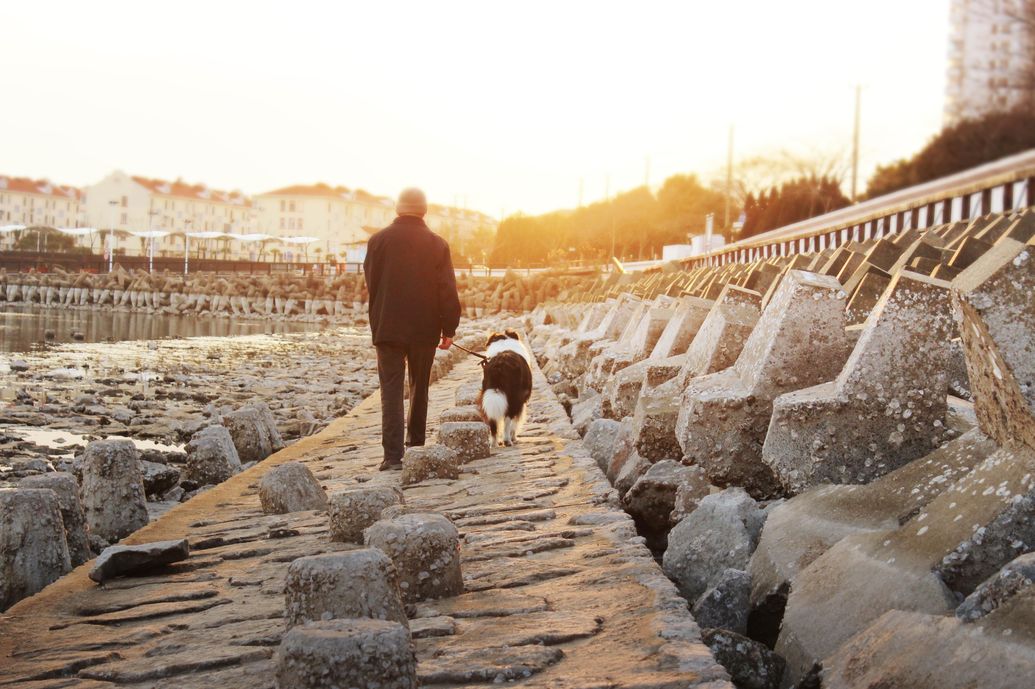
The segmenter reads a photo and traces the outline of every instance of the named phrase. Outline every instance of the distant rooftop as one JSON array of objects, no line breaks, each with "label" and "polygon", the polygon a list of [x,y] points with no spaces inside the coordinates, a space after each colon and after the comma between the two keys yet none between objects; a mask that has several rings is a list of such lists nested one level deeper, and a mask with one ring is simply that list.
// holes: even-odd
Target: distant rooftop
[{"label": "distant rooftop", "polygon": [[0,191],[27,193],[61,198],[74,199],[82,198],[84,192],[76,187],[57,185],[45,179],[35,180],[29,178],[0,175]]}]

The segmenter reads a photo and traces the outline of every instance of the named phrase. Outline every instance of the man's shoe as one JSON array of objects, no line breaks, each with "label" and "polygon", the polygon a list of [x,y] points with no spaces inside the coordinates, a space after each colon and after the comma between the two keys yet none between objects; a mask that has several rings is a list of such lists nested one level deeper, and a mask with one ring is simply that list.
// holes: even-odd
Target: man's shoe
[{"label": "man's shoe", "polygon": [[387,471],[402,470],[402,464],[401,460],[395,460],[393,461],[385,459],[381,464],[378,471]]}]

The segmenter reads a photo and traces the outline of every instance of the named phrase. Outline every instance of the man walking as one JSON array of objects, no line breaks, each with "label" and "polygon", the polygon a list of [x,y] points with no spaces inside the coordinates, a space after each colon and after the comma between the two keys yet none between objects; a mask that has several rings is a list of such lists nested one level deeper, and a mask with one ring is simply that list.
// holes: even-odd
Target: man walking
[{"label": "man walking", "polygon": [[382,443],[385,457],[380,470],[401,469],[404,450],[404,418],[403,399],[404,371],[408,364],[410,404],[405,446],[420,446],[425,442],[429,382],[436,347],[449,350],[460,318],[460,306],[449,247],[445,240],[430,230],[423,219],[427,211],[426,197],[420,189],[410,188],[402,191],[396,205],[397,218],[392,224],[373,235],[368,242],[364,268],[369,297],[369,316],[373,342],[376,348],[382,410]]}]

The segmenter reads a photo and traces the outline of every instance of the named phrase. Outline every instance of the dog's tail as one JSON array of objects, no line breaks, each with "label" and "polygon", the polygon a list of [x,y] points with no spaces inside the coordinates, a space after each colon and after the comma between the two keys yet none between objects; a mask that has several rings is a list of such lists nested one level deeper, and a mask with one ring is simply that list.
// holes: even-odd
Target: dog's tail
[{"label": "dog's tail", "polygon": [[501,391],[497,389],[487,389],[482,392],[481,401],[481,409],[489,421],[502,421],[505,417],[508,410],[508,403],[506,395]]}]

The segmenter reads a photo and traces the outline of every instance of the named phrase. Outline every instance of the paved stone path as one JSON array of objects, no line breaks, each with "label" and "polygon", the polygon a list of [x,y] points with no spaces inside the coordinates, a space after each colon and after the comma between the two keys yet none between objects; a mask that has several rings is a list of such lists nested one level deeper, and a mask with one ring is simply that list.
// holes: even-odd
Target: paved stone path
[{"label": "paved stone path", "polygon": [[[409,611],[422,685],[473,686],[503,682],[550,688],[685,687],[730,688],[725,671],[712,659],[685,604],[646,549],[605,478],[585,452],[538,370],[529,421],[518,445],[465,465],[459,481],[433,480],[405,488],[407,504],[448,515],[461,531],[465,594],[455,598],[419,604]],[[302,440],[250,470],[180,506],[124,541],[134,543],[189,537],[192,557],[156,576],[114,580],[101,587],[90,582],[84,566],[0,616],[0,686],[14,684],[29,689],[80,687],[272,688],[272,658],[283,631],[283,585],[288,563],[298,557],[354,547],[329,541],[326,513],[306,512],[272,516],[262,514],[256,492],[261,475],[289,459],[306,462],[330,493],[358,482],[397,484],[399,473],[379,474],[379,400],[376,394],[319,434]],[[432,387],[430,419],[453,404],[456,387],[481,375],[473,360],[467,360]]]}]

